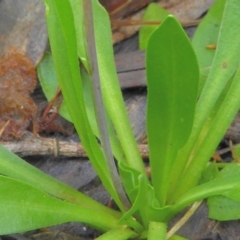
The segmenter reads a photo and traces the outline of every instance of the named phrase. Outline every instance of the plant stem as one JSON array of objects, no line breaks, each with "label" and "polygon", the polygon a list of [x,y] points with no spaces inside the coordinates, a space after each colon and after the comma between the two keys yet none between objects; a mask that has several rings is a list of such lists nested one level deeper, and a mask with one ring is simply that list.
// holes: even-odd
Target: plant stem
[{"label": "plant stem", "polygon": [[103,100],[101,90],[99,72],[96,49],[94,29],[93,18],[92,4],[92,0],[83,0],[84,8],[84,19],[87,26],[85,27],[87,43],[86,45],[90,64],[90,72],[92,76],[92,85],[93,97],[96,115],[99,130],[100,134],[100,139],[106,161],[111,178],[115,189],[118,195],[126,210],[128,210],[131,206],[128,200],[119,177],[118,172],[116,167],[111,149],[108,133],[104,108]]},{"label": "plant stem", "polygon": [[149,224],[148,240],[154,240],[158,239],[161,240],[165,240],[166,238],[166,232],[167,230],[166,223],[159,222],[155,222],[151,221]]},{"label": "plant stem", "polygon": [[173,236],[168,239],[170,240],[188,240],[188,239],[177,235],[173,235]]},{"label": "plant stem", "polygon": [[137,233],[136,233],[126,226],[120,226],[119,228],[113,229],[104,234],[97,238],[95,239],[98,240],[113,240],[111,239],[118,240],[124,240],[137,237]]}]

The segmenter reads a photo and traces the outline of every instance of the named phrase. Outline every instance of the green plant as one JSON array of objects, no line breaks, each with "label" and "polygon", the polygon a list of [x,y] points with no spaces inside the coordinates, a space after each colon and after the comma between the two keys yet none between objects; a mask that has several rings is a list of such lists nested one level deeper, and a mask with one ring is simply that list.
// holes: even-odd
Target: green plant
[{"label": "green plant", "polygon": [[[218,36],[216,54],[207,60],[211,70],[203,76],[203,71],[200,72],[201,80],[199,84],[199,70],[197,56],[202,68],[206,55],[201,56],[200,37],[196,37],[193,43],[196,49],[196,55],[187,36],[175,18],[170,15],[152,34],[148,42],[146,61],[148,88],[147,119],[147,128],[152,176],[152,182],[148,179],[133,136],[122,97],[114,65],[111,43],[111,31],[107,14],[97,1],[79,0],[60,1],[54,0],[45,0],[47,21],[52,55],[47,55],[38,70],[43,88],[49,98],[52,91],[48,91],[47,87],[52,85],[46,82],[53,78],[59,82],[64,98],[64,103],[61,113],[73,122],[94,168],[108,191],[119,207],[119,211],[107,208],[86,196],[48,176],[31,166],[13,154],[1,147],[0,178],[0,234],[20,232],[70,221],[83,222],[105,233],[98,239],[167,239],[167,223],[179,212],[194,202],[211,197],[209,201],[211,216],[220,220],[228,213],[227,220],[237,218],[240,210],[240,177],[238,164],[230,164],[218,173],[218,168],[207,168],[207,164],[213,152],[238,110],[240,103],[239,91],[240,87],[239,63],[240,41],[238,37],[240,24],[240,6],[237,0],[218,1],[209,14],[219,12],[221,24]],[[220,198],[224,198],[226,209],[219,215],[213,206],[218,203]],[[200,178],[204,171],[212,172],[211,177],[199,182]],[[230,214],[227,208],[229,203],[236,210]],[[113,154],[117,161],[118,172],[113,163]],[[171,239],[183,239],[177,235]],[[82,66],[79,70],[79,58]]]}]

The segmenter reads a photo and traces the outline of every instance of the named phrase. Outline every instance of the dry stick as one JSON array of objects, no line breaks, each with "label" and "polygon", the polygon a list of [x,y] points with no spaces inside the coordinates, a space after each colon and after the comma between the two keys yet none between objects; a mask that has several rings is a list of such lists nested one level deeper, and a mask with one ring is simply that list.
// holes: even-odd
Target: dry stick
[{"label": "dry stick", "polygon": [[87,43],[86,42],[87,51],[90,63],[92,82],[93,98],[98,126],[100,134],[100,140],[103,150],[109,172],[115,189],[125,209],[128,210],[131,206],[126,195],[121,182],[114,160],[110,144],[104,108],[103,99],[101,91],[99,72],[96,49],[95,41],[94,28],[93,17],[92,0],[83,0],[84,6],[84,20],[86,37]]},{"label": "dry stick", "polygon": [[9,119],[3,126],[0,130],[0,138],[8,125],[9,125],[10,121]]},{"label": "dry stick", "polygon": [[[81,143],[70,141],[60,141],[55,138],[34,137],[30,132],[26,132],[21,140],[17,141],[0,141],[0,144],[9,150],[18,155],[22,157],[28,156],[47,155],[53,155],[56,157],[61,156],[86,158],[87,155]],[[148,144],[138,144],[138,148],[143,159],[148,159],[149,157]],[[232,150],[228,147],[223,149],[217,150],[217,153],[221,155]]]},{"label": "dry stick", "polygon": [[[62,156],[71,157],[86,158],[87,155],[81,143],[70,141],[60,141],[55,138],[33,137],[33,134],[29,133],[25,133],[23,139],[19,141],[0,141],[0,144],[9,150],[22,157],[31,156],[37,156],[54,155],[55,157]],[[147,159],[149,156],[148,145],[144,144],[139,144],[138,147],[141,154],[142,158]]]},{"label": "dry stick", "polygon": [[[129,19],[123,20],[119,20],[111,19],[111,22],[112,26],[117,27],[129,26],[144,25],[159,25],[163,22],[159,21],[154,21],[136,20]],[[181,25],[184,27],[188,27],[195,26],[199,24],[201,20],[193,20],[191,21],[185,22],[181,22]]]},{"label": "dry stick", "polygon": [[200,202],[195,202],[182,218],[171,228],[167,234],[167,239],[168,239],[172,236],[186,223],[199,207],[201,205],[202,201],[198,201]]}]

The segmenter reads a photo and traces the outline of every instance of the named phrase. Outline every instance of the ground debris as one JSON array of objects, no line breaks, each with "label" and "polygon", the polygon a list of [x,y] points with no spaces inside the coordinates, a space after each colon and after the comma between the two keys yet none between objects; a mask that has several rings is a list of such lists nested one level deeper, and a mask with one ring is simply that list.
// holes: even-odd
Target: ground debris
[{"label": "ground debris", "polygon": [[30,59],[21,53],[17,49],[9,48],[6,56],[0,58],[0,119],[1,139],[4,140],[20,139],[26,129],[31,125],[34,133],[38,132],[37,131],[37,123],[36,119],[37,111],[37,106],[29,95],[32,93],[36,86],[36,74],[34,66]]}]

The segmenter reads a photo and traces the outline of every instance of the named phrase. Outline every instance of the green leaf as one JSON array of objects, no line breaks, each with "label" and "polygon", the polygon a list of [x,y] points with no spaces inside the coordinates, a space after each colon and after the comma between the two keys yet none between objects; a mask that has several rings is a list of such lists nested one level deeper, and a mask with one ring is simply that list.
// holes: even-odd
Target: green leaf
[{"label": "green leaf", "polygon": [[[53,56],[49,53],[45,53],[44,57],[40,63],[37,68],[37,71],[39,79],[42,89],[48,101],[51,101],[55,95],[57,90],[58,85],[58,81],[52,57]],[[72,121],[68,111],[64,99],[59,110],[59,114],[69,121],[73,122]]]},{"label": "green leaf", "polygon": [[199,62],[200,70],[199,95],[201,92],[203,87],[206,82],[207,78],[212,67],[213,59],[215,55],[215,49],[207,48],[208,45],[214,45],[218,48],[217,44],[219,32],[226,0],[217,0],[212,6],[206,15],[200,23],[193,37],[192,42],[193,46]]},{"label": "green leaf", "polygon": [[95,238],[95,240],[123,240],[137,238],[138,236],[138,234],[137,234],[130,229],[125,226],[120,226],[120,227],[113,229],[104,234],[99,237]]},{"label": "green leaf", "polygon": [[240,144],[237,144],[233,146],[232,150],[232,154],[233,158],[236,162],[240,162]]},{"label": "green leaf", "polygon": [[231,163],[227,164],[227,166],[222,169],[217,176],[217,178],[222,178],[230,176],[234,174],[240,174],[240,165],[237,163],[232,163],[230,164]]},{"label": "green leaf", "polygon": [[134,202],[137,196],[138,192],[139,185],[139,181],[138,176],[139,178],[139,172],[129,167],[125,164],[123,162],[119,162],[118,165],[120,177],[121,177],[123,185],[126,186],[125,189],[126,192],[131,202]]},{"label": "green leaf", "polygon": [[189,239],[176,235],[174,235],[170,237],[169,240],[187,240]]},{"label": "green leaf", "polygon": [[0,145],[0,174],[2,174],[21,181],[33,186],[55,197],[77,204],[81,205],[81,206],[105,212],[119,218],[121,217],[121,213],[104,206],[89,197],[78,191],[62,183],[56,179],[46,174],[41,171],[20,158]]},{"label": "green leaf", "polygon": [[[158,21],[162,22],[167,16],[169,13],[157,3],[150,3],[146,9],[144,14],[143,16],[143,20],[146,21]],[[139,47],[142,51],[143,50],[147,49],[147,46],[149,38],[152,33],[158,26],[156,25],[148,25],[146,26],[141,26],[140,30],[139,31]]]},{"label": "green leaf", "polygon": [[[37,68],[39,80],[43,91],[45,95],[49,102],[52,99],[56,93],[57,87],[59,85],[57,75],[55,70],[53,61],[52,54],[48,53],[46,53]],[[94,133],[98,138],[99,136],[98,131],[94,109],[92,101],[90,86],[89,81],[90,83],[90,79],[88,75],[83,71],[82,73],[81,71],[81,76],[83,83],[84,97],[85,101],[85,105],[89,121],[92,129]],[[64,99],[59,110],[60,115],[62,116],[69,121],[73,122],[72,121],[70,116],[66,105]]]},{"label": "green leaf", "polygon": [[167,228],[166,223],[156,222],[150,221],[149,225],[148,238],[150,240],[162,239],[166,239],[167,232]]},{"label": "green leaf", "polygon": [[208,166],[207,167],[202,174],[201,178],[199,183],[202,184],[210,181],[216,178],[216,177],[219,173],[219,171],[216,163],[214,162]]},{"label": "green leaf", "polygon": [[174,17],[169,16],[151,36],[149,40],[146,58],[147,83],[148,87],[147,114],[147,131],[153,184],[158,201],[164,206],[166,202],[166,196],[169,185],[169,179],[171,171],[179,150],[186,142],[192,128],[193,120],[197,98],[199,71],[197,61],[189,40],[181,26]]},{"label": "green leaf", "polygon": [[125,219],[129,219],[132,215],[136,213],[137,219],[141,218],[141,221],[146,229],[148,227],[149,215],[149,209],[151,206],[155,198],[153,189],[149,182],[149,181],[145,174],[138,175],[140,173],[135,170],[130,168],[122,163],[119,163],[119,169],[121,178],[125,187],[126,192],[129,198],[133,204],[131,208],[128,212],[124,214],[120,221],[122,224]]},{"label": "green leaf", "polygon": [[78,56],[81,62],[88,71],[90,70],[89,61],[86,50],[86,42],[87,40],[85,34],[84,27],[88,24],[84,22],[83,4],[83,0],[69,0],[71,7],[74,19],[74,23],[77,41],[77,50]]},{"label": "green leaf", "polygon": [[[238,219],[240,218],[240,182],[239,185],[238,185],[227,191],[222,192],[220,196],[218,196],[212,197],[208,199],[209,213],[209,217],[220,221],[224,221]],[[240,174],[240,165],[235,163],[227,165],[219,174],[218,173],[217,179],[226,178],[224,177],[229,177],[235,174]]]},{"label": "green leaf", "polygon": [[137,213],[137,217],[139,220],[139,214],[140,214],[143,225],[145,228],[145,230],[148,226],[148,216],[147,211],[149,204],[149,200],[153,199],[152,188],[149,192],[148,189],[149,185],[148,180],[147,180],[145,175],[140,175],[138,179],[138,184],[134,190],[135,191],[137,195],[135,198],[135,200],[132,206],[129,210],[130,211],[126,212],[120,220],[119,223],[122,224],[127,220],[134,214]]},{"label": "green leaf", "polygon": [[240,185],[238,186],[237,186],[232,189],[228,191],[223,193],[223,195],[235,201],[236,201],[240,202]]},{"label": "green leaf", "polygon": [[116,193],[111,180],[102,151],[92,130],[88,120],[83,93],[83,89],[79,67],[77,42],[73,14],[69,1],[45,0],[46,8],[46,13],[48,30],[53,59],[57,76],[69,113],[86,151],[94,168],[108,191],[121,209],[124,209],[122,204]]},{"label": "green leaf", "polygon": [[[58,81],[51,53],[46,53],[37,68],[38,75],[41,86],[46,97],[49,101],[53,98],[56,92],[58,84]],[[81,72],[81,76],[83,83],[83,89],[84,93],[85,105],[89,121],[92,129],[95,136],[99,137],[98,129],[92,100],[90,85],[90,79],[88,74],[84,72]],[[124,159],[124,154],[120,146],[119,141],[116,136],[116,134],[110,122],[109,117],[107,117],[108,125],[109,129],[109,133],[114,155],[116,159],[121,160],[126,162]],[[66,105],[64,99],[59,110],[59,114],[69,121],[73,122],[72,121],[70,116]]]},{"label": "green leaf", "polygon": [[0,190],[1,194],[0,205],[0,235],[2,235],[23,232],[35,229],[68,222],[76,221],[77,222],[83,222],[92,226],[102,231],[106,231],[117,226],[117,219],[110,215],[98,212],[90,208],[85,208],[53,197],[45,193],[34,187],[19,181],[4,176],[0,176]]},{"label": "green leaf", "polygon": [[[239,108],[240,103],[239,94],[239,81],[240,73],[238,68],[239,66],[240,44],[240,6],[238,0],[228,0],[226,3],[218,40],[216,53],[214,59],[211,71],[205,84],[197,104],[196,113],[192,132],[187,143],[178,155],[179,161],[183,164],[176,167],[174,171],[174,175],[176,180],[172,185],[174,191],[171,195],[171,201],[175,202],[182,194],[190,189],[197,184],[204,169],[212,154],[216,148]],[[221,100],[221,96],[225,88],[229,88],[225,98]],[[218,109],[214,108],[218,105]],[[213,115],[213,110],[216,113]],[[219,98],[221,101],[219,105]],[[209,118],[211,122],[209,125]]]},{"label": "green leaf", "polygon": [[236,220],[240,219],[240,203],[239,201],[235,201],[227,197],[223,196],[215,196],[217,197],[212,197],[208,199],[207,203],[209,208],[209,212],[208,214],[209,218],[214,219],[219,221],[223,221]]},{"label": "green leaf", "polygon": [[[200,145],[198,145],[196,150],[194,149],[195,154],[194,159],[189,165],[188,170],[183,174],[185,174],[182,178],[182,185],[177,185],[178,187],[176,193],[178,193],[182,191],[191,188],[188,186],[192,185],[197,184],[196,180],[197,181],[202,173],[206,167],[206,165],[209,160],[211,155],[214,151],[227,130],[239,109],[240,101],[239,93],[240,89],[240,67],[236,73],[233,79],[225,97],[215,116],[211,121],[211,123],[208,127],[208,130]],[[192,182],[187,181],[187,176],[191,178]]]},{"label": "green leaf", "polygon": [[178,213],[191,204],[192,204],[197,201],[205,199],[210,197],[223,195],[228,192],[234,189],[235,188],[240,186],[240,174],[238,173],[234,173],[232,174],[221,178],[217,178],[209,182],[205,183],[193,188],[180,197],[178,200],[172,207],[168,213],[168,216],[166,216],[166,220],[170,220]]},{"label": "green leaf", "polygon": [[99,67],[100,76],[101,80],[101,87],[103,95],[104,104],[109,117],[111,120],[116,132],[125,156],[126,161],[129,166],[135,169],[139,172],[145,174],[145,170],[132,130],[123,99],[122,94],[117,75],[115,65],[112,44],[112,36],[110,24],[109,17],[106,11],[97,1],[93,1],[94,19],[95,35],[96,41],[97,55]]},{"label": "green leaf", "polygon": [[[207,198],[211,199],[211,203],[214,209],[210,210],[212,215],[214,215],[215,207],[219,205],[219,199],[223,199],[225,204],[227,204],[227,199],[221,197],[223,196],[228,198],[231,205],[233,200],[240,202],[240,196],[239,192],[240,188],[240,165],[235,163],[236,164],[229,164],[221,171],[217,175],[213,180],[209,181],[198,186],[193,188],[181,197],[175,205],[171,211],[176,211],[175,214],[181,209],[194,202]],[[179,210],[174,210],[175,207]],[[208,206],[211,208],[211,205]],[[216,199],[216,203],[214,202]],[[215,214],[218,215],[218,213]],[[174,216],[174,214],[171,215]]]}]

